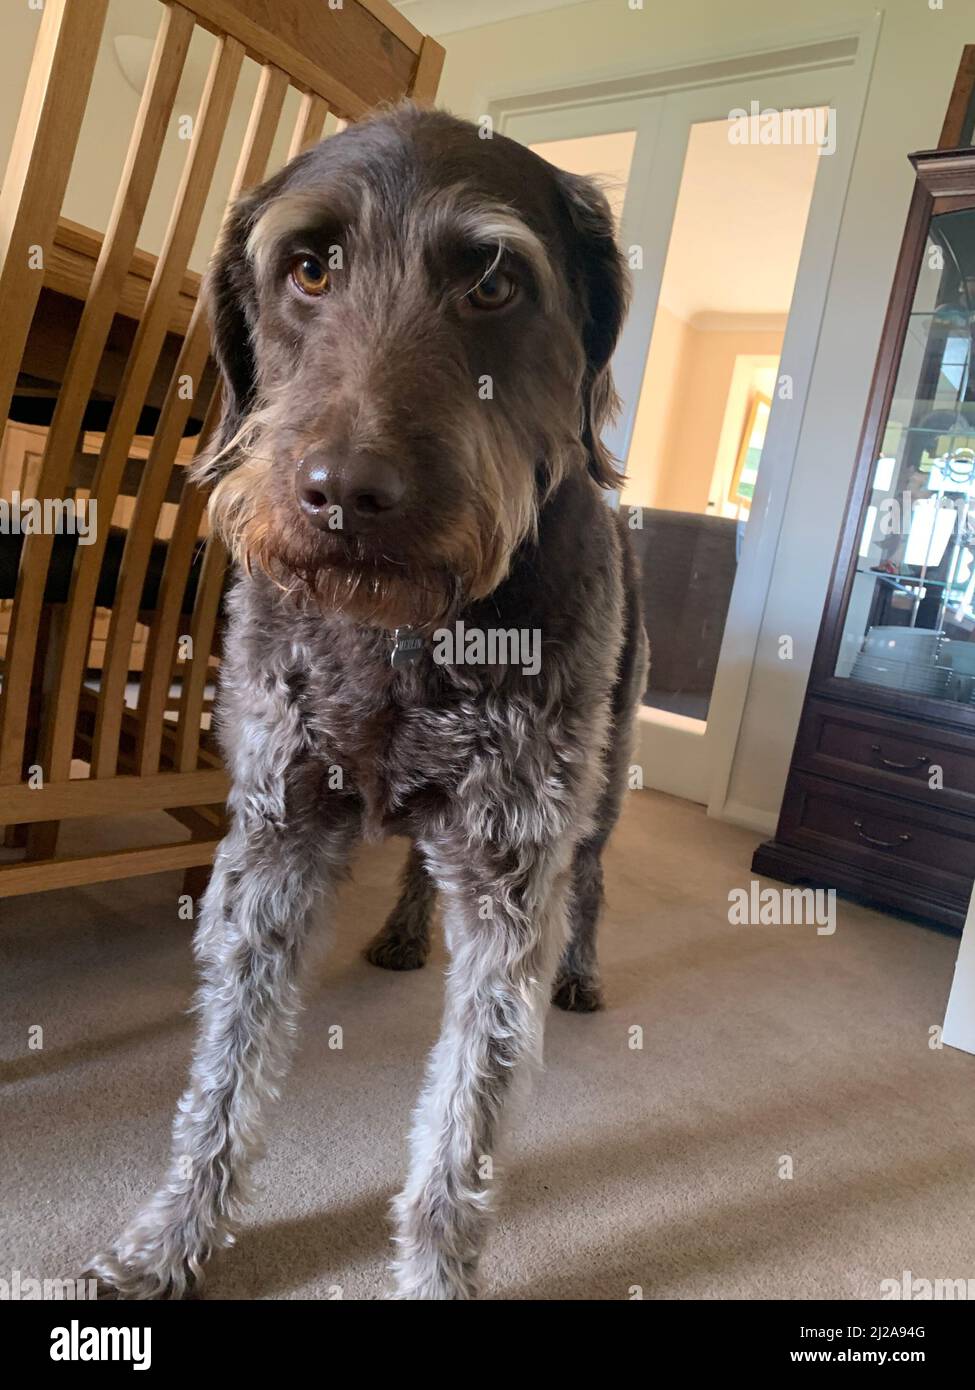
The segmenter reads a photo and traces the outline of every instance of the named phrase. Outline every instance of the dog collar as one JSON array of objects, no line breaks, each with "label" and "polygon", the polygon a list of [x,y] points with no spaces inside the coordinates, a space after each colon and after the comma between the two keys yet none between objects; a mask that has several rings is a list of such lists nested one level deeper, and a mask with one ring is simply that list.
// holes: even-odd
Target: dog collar
[{"label": "dog collar", "polygon": [[423,636],[418,630],[408,627],[397,627],[389,640],[393,643],[390,658],[391,666],[396,669],[415,663],[421,656],[426,644]]}]

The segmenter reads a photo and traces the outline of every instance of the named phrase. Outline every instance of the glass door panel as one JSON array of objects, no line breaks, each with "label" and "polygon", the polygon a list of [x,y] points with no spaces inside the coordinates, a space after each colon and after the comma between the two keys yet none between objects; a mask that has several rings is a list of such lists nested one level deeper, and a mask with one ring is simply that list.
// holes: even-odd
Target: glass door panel
[{"label": "glass door panel", "polygon": [[975,325],[975,210],[966,209],[935,216],[916,289],[892,401],[875,465],[852,590],[836,665],[837,676],[906,693],[968,703],[975,699],[975,383],[971,371]]}]

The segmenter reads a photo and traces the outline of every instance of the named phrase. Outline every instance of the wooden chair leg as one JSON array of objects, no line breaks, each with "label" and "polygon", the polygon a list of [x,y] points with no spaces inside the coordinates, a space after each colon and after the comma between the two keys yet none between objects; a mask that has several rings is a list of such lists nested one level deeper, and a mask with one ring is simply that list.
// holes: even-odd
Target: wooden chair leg
[{"label": "wooden chair leg", "polygon": [[38,762],[40,751],[45,675],[52,636],[57,637],[54,631],[53,612],[50,605],[45,605],[41,612],[35,647],[34,662],[27,707],[27,715],[22,774],[26,781],[32,766]]},{"label": "wooden chair leg", "polygon": [[[53,677],[49,668],[51,654],[56,647],[59,611],[48,605],[44,605],[39,623],[27,716],[27,729],[24,747],[23,775],[26,781],[32,766],[42,762],[41,741],[42,714],[45,698]],[[41,860],[53,857],[56,853],[60,822],[44,822],[6,826],[3,839],[4,848],[26,849],[26,860]]]},{"label": "wooden chair leg", "polygon": [[56,856],[58,837],[61,823],[57,821],[36,822],[27,827],[26,844],[26,860],[42,860]]},{"label": "wooden chair leg", "polygon": [[191,867],[184,871],[182,890],[183,894],[190,896],[196,901],[200,899],[208,886],[213,866],[207,865]]}]

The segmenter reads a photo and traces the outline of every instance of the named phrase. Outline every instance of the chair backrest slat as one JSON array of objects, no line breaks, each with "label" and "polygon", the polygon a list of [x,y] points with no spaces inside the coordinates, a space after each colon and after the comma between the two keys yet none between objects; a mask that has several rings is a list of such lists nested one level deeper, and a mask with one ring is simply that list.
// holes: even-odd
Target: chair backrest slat
[{"label": "chair backrest slat", "polygon": [[160,513],[168,489],[177,452],[192,403],[191,397],[180,395],[179,380],[199,383],[210,349],[205,309],[201,300],[197,305],[178,358],[143,471],[131,519],[128,523],[123,554],[114,596],[102,665],[91,757],[91,777],[113,776],[117,769],[118,747],[124,710],[124,692],[131,661],[131,651],[143,593],[145,578]]},{"label": "chair backrest slat", "polygon": [[274,65],[268,64],[262,67],[258,88],[251,111],[248,125],[231,188],[230,203],[243,191],[261,181],[265,174],[288,88],[288,75]]},{"label": "chair backrest slat", "polygon": [[[195,386],[202,376],[210,349],[205,303],[198,300],[169,385],[141,482],[132,519],[128,529],[103,663],[91,758],[91,776],[100,777],[112,775],[117,771],[119,741],[124,711],[124,693],[146,571],[160,513],[193,399],[185,385]],[[286,75],[272,65],[263,69],[230,193],[230,202],[263,177],[276,133],[288,84]]]},{"label": "chair backrest slat", "polygon": [[327,103],[313,93],[303,93],[288,152],[288,159],[294,158],[319,141],[321,138],[329,108]]},{"label": "chair backrest slat", "polygon": [[93,543],[76,551],[59,664],[59,685],[42,733],[42,763],[53,781],[66,777],[70,771],[79,694],[87,657],[90,626],[100,571],[120,481],[199,224],[245,53],[237,39],[223,38],[215,48],[180,185],[138,331],[111,416],[96,471],[94,493],[102,520]]},{"label": "chair backrest slat", "polygon": [[[119,303],[152,186],[194,26],[193,17],[179,5],[164,7],[150,65],[119,186],[48,434],[37,492],[41,498],[59,498],[65,493],[83,419],[110,328]],[[0,786],[17,782],[21,779],[28,704],[35,649],[54,535],[38,532],[25,537],[9,631],[0,708]]]},{"label": "chair backrest slat", "polygon": [[43,11],[27,86],[0,194],[0,302],[3,306],[3,332],[0,336],[0,420],[7,418],[25,344],[42,284],[44,260],[52,245],[87,102],[109,0],[93,0],[83,7],[66,0],[49,0]]},{"label": "chair backrest slat", "polygon": [[413,78],[410,93],[414,100],[423,105],[432,105],[435,100],[445,57],[444,48],[427,35],[423,40]]},{"label": "chair backrest slat", "polygon": [[[205,492],[189,481],[185,488],[173,531],[169,540],[154,620],[150,629],[139,690],[136,771],[142,776],[160,771],[163,728],[181,623],[183,598],[194,556],[201,543],[199,536],[208,498]],[[208,418],[197,449],[203,449],[215,431],[220,409],[218,401],[211,405]],[[207,654],[199,653],[200,660],[205,660]]]},{"label": "chair backrest slat", "polygon": [[210,674],[207,656],[212,647],[228,560],[227,552],[217,537],[212,535],[208,539],[200,575],[190,630],[194,658],[184,671],[177,729],[175,757],[176,769],[182,773],[197,769],[202,716],[206,685]]}]

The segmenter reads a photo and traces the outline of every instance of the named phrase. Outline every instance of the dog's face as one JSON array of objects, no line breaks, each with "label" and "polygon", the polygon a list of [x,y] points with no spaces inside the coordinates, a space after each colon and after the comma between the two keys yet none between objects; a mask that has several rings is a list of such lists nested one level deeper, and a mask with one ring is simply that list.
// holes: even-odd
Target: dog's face
[{"label": "dog's face", "polygon": [[486,596],[502,581],[519,544],[531,535],[543,496],[571,469],[587,470],[602,487],[619,483],[598,436],[615,402],[608,366],[625,311],[627,284],[607,202],[591,183],[561,172],[501,135],[486,140],[467,122],[408,106],[348,128],[293,162],[231,210],[208,279],[215,352],[223,374],[223,415],[214,450],[198,474],[215,485],[210,517],[239,562],[362,622],[423,627],[442,621],[457,602]]}]

